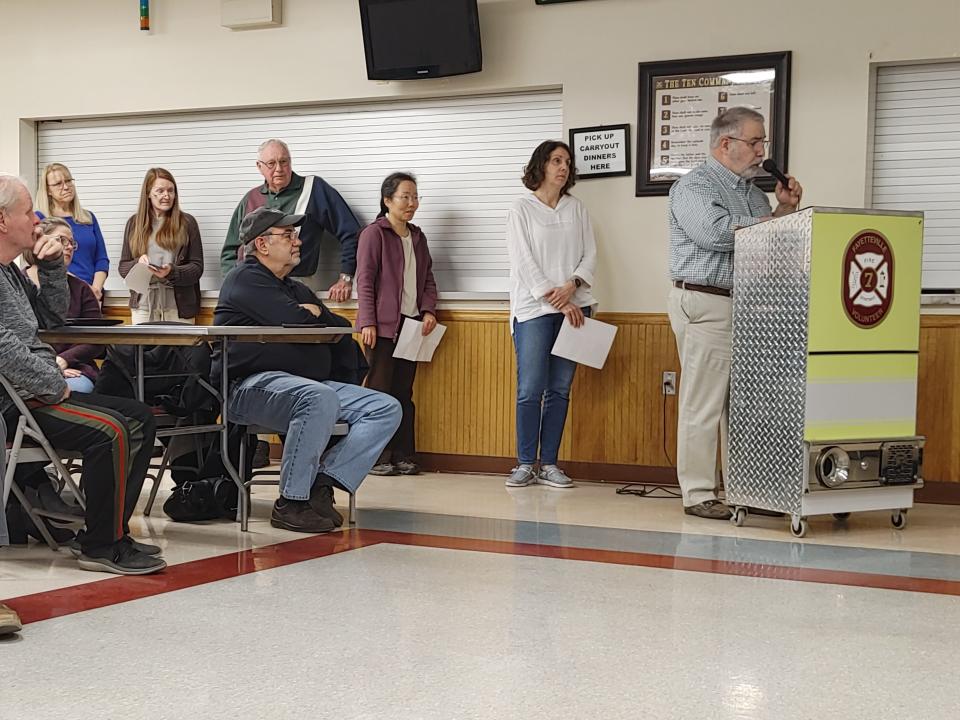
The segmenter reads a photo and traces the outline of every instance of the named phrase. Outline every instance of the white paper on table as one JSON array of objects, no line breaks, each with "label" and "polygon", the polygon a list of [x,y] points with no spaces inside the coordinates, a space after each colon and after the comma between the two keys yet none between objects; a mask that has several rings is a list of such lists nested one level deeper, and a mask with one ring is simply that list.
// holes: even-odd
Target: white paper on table
[{"label": "white paper on table", "polygon": [[146,264],[138,262],[130,269],[125,278],[125,283],[129,289],[142,295],[146,293],[153,275]]},{"label": "white paper on table", "polygon": [[423,323],[409,318],[404,320],[400,335],[397,341],[393,356],[397,358],[422,362],[430,362],[446,330],[445,325],[437,324],[432,332],[427,336],[422,335]]},{"label": "white paper on table", "polygon": [[583,325],[579,328],[574,328],[566,319],[562,324],[560,331],[551,352],[554,355],[568,359],[578,363],[599,369],[603,367],[613,343],[617,330],[616,326],[585,317]]}]

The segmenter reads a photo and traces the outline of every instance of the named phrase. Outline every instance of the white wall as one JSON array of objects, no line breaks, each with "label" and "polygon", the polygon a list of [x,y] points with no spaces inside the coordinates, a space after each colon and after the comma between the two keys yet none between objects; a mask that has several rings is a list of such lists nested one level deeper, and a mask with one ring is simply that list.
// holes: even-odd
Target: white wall
[{"label": "white wall", "polygon": [[[219,0],[154,0],[151,33],[139,32],[137,2],[115,0],[0,0],[0,45],[6,59],[0,107],[0,170],[34,173],[29,119],[470,93],[562,85],[566,127],[630,122],[636,134],[637,62],[783,50],[794,51],[789,170],[806,186],[804,204],[864,205],[870,63],[960,57],[960,3],[955,0],[817,0],[758,2],[739,0],[594,0],[539,7],[531,0],[480,0],[485,70],[476,76],[385,84],[366,80],[357,0],[284,0],[284,27],[237,32],[219,27]],[[583,181],[574,191],[589,207],[599,234],[601,254],[598,294],[606,311],[663,312],[667,290],[666,198],[634,198],[634,177]]]}]

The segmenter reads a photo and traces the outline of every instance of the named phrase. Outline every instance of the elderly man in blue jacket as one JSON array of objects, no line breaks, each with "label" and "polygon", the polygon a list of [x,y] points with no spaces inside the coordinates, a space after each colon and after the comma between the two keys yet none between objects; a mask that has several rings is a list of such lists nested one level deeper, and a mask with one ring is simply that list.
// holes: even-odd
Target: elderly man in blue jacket
[{"label": "elderly man in blue jacket", "polygon": [[[353,341],[347,337],[344,344],[231,343],[227,370],[232,386],[229,409],[233,421],[241,425],[261,425],[286,434],[281,468],[280,495],[271,513],[272,526],[307,533],[329,532],[342,524],[343,518],[333,505],[333,487],[355,493],[399,425],[402,413],[398,402],[386,394],[333,379],[338,351],[352,351]],[[299,227],[304,221],[304,215],[293,215],[264,206],[244,216],[239,233],[246,257],[224,280],[214,318],[214,325],[243,326],[277,326],[285,324],[344,324],[343,320],[329,311],[305,285],[288,277],[300,261]],[[327,450],[334,424],[346,422],[350,429],[343,440]],[[218,377],[222,370],[219,357],[214,360],[213,374]]]}]

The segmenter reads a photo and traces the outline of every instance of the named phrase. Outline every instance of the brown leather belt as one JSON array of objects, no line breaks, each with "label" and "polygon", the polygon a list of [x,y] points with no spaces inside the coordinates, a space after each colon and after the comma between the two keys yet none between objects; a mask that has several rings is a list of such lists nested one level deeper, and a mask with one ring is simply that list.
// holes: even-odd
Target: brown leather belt
[{"label": "brown leather belt", "polygon": [[712,286],[700,285],[678,280],[674,280],[673,283],[674,287],[688,290],[698,292],[727,297],[732,297],[732,290]]}]

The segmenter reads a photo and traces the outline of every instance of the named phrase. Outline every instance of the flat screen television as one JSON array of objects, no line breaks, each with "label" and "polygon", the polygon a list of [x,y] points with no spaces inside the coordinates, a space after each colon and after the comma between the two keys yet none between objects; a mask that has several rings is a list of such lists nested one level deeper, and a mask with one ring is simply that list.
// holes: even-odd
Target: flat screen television
[{"label": "flat screen television", "polygon": [[412,79],[449,76],[477,72],[482,69],[482,58],[477,0],[359,0],[368,78],[374,80]]}]

